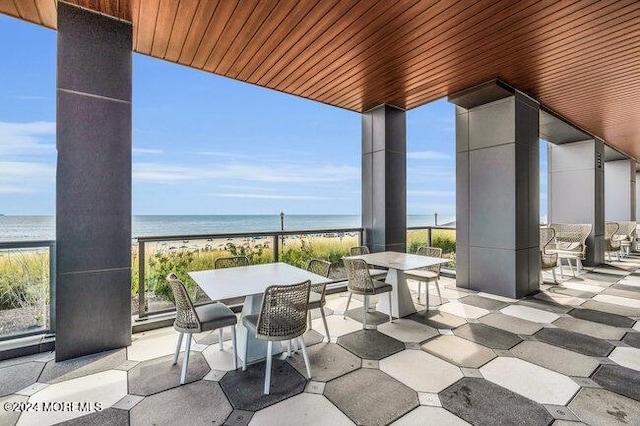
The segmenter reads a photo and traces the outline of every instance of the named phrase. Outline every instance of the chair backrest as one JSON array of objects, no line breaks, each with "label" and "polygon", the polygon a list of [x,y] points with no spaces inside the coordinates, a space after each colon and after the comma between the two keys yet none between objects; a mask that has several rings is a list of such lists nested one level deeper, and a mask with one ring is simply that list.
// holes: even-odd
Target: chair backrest
[{"label": "chair backrest", "polygon": [[635,231],[636,225],[636,221],[618,221],[619,227],[615,234],[622,239],[630,239]]},{"label": "chair backrest", "polygon": [[605,222],[605,231],[604,238],[606,239],[610,239],[615,235],[618,230],[620,226],[619,223],[615,222]]},{"label": "chair backrest", "polygon": [[183,283],[178,278],[175,273],[170,273],[166,278],[172,288],[176,309],[176,317],[174,323],[174,328],[184,332],[195,332],[199,331],[201,327],[201,323],[191,301],[187,291]]},{"label": "chair backrest", "polygon": [[[420,246],[417,251],[417,254],[422,256],[433,257],[441,258],[443,250],[441,248],[425,246]],[[423,269],[435,272],[439,274],[441,265],[437,263],[437,265],[430,266]]]},{"label": "chair backrest", "polygon": [[307,309],[309,300],[310,286],[310,280],[296,284],[290,285],[276,285],[270,286],[265,290],[257,325],[257,335],[264,337],[275,337],[279,340],[287,340],[300,336],[306,331],[307,325]]},{"label": "chair backrest", "polygon": [[[331,263],[327,261],[319,259],[313,259],[308,262],[306,270],[311,272],[324,277],[329,277],[331,267]],[[326,283],[321,283],[317,284],[311,284],[311,291],[317,293],[321,294],[323,299],[325,294],[326,288]]]},{"label": "chair backrest", "polygon": [[583,255],[586,253],[586,241],[591,232],[592,228],[592,224],[577,224],[553,223],[548,226],[555,230],[555,238],[556,248],[567,251],[574,251]]},{"label": "chair backrest", "polygon": [[372,279],[369,273],[369,266],[363,259],[351,259],[343,258],[343,261],[346,268],[349,289],[355,292],[365,294],[374,294],[375,290],[373,284]]},{"label": "chair backrest", "polygon": [[248,256],[234,256],[232,257],[224,257],[216,259],[214,265],[214,269],[220,269],[236,267],[245,266],[249,266],[250,262]]},{"label": "chair backrest", "polygon": [[555,231],[553,228],[547,227],[543,227],[545,228],[540,228],[540,251],[545,252],[546,247],[555,240]]},{"label": "chair backrest", "polygon": [[356,247],[351,247],[350,250],[350,255],[353,256],[368,254],[370,254],[370,252],[367,246],[358,246]]}]

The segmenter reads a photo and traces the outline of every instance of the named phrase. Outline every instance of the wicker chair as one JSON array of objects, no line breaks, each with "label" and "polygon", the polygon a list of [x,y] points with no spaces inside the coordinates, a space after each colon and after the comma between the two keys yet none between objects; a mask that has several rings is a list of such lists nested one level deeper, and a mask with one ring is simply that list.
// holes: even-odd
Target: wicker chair
[{"label": "wicker chair", "polygon": [[634,221],[618,221],[619,228],[614,237],[615,239],[620,240],[621,250],[620,250],[622,255],[629,255],[631,248],[633,242],[635,238],[635,234],[637,223]]},{"label": "wicker chair", "polygon": [[224,257],[216,259],[214,265],[214,269],[221,269],[235,267],[245,266],[249,266],[250,264],[249,258],[246,256],[236,256],[232,257]]},{"label": "wicker chair", "polygon": [[619,223],[615,222],[605,222],[604,248],[605,256],[608,256],[608,260],[611,261],[611,253],[616,253],[618,261],[620,256],[619,256],[621,245],[621,240],[614,237],[619,228]]},{"label": "wicker chair", "polygon": [[[391,297],[392,285],[371,278],[369,266],[364,260],[358,259],[352,259],[342,258],[346,268],[348,280],[348,289],[351,294],[358,294],[364,296],[363,316],[363,329],[365,329],[367,324],[367,313],[369,305],[369,296],[388,292],[390,310],[389,315],[390,322],[393,322],[392,311],[392,299]],[[349,298],[345,312],[348,310],[348,304],[352,298]]]},{"label": "wicker chair", "polygon": [[[311,285],[311,290],[308,308],[309,312],[308,317],[309,325],[309,329],[312,329],[311,312],[312,309],[320,309],[320,310],[324,325],[327,339],[330,343],[330,336],[327,322],[325,314],[324,307],[326,304],[325,294],[326,290],[326,284],[322,283],[323,284],[315,284]],[[331,267],[331,263],[320,259],[313,259],[309,261],[306,270],[324,277],[329,277]]]},{"label": "wicker chair", "polygon": [[[283,341],[297,339],[302,349],[304,360],[309,380],[311,377],[311,373],[309,359],[302,336],[307,328],[307,309],[311,285],[309,279],[307,281],[291,285],[272,285],[265,290],[260,312],[256,314],[246,315],[243,319],[243,325],[260,340],[267,340],[267,351],[264,390],[265,395],[269,394],[272,362],[272,341]],[[248,345],[244,346],[243,371],[246,370],[246,362]]]},{"label": "wicker chair", "polygon": [[[405,277],[411,279],[418,281],[418,302],[420,302],[421,287],[421,283],[425,281],[425,287],[426,309],[429,310],[429,282],[433,281],[435,283],[441,305],[442,303],[442,298],[439,286],[440,264],[412,270],[405,272]],[[418,249],[417,254],[420,255],[430,257],[435,257],[442,258],[442,249],[440,248],[423,246]]]},{"label": "wicker chair", "polygon": [[[379,280],[384,280],[387,274],[387,270],[378,268],[370,268],[369,272],[372,278]],[[370,252],[367,246],[359,246],[355,247],[350,247],[350,255],[353,256],[363,255],[370,254]]]},{"label": "wicker chair", "polygon": [[[180,380],[180,384],[184,384],[186,379],[192,334],[218,329],[221,330],[225,327],[231,327],[232,335],[233,369],[237,368],[236,334],[235,327],[237,323],[237,319],[235,315],[228,307],[221,303],[217,303],[194,307],[191,301],[184,285],[173,272],[167,276],[167,280],[171,286],[175,300],[176,312],[176,318],[174,322],[174,329],[180,333],[178,339],[172,365],[176,365],[178,358],[183,337],[186,332],[187,338],[185,344],[185,352]],[[219,345],[222,351],[222,338]]]},{"label": "wicker chair", "polygon": [[540,251],[541,261],[540,263],[542,271],[548,270],[552,271],[554,283],[557,283],[556,272],[556,268],[558,265],[558,253],[547,253],[547,247],[555,241],[555,232],[553,228],[540,228]]},{"label": "wicker chair", "polygon": [[[581,261],[586,259],[586,241],[591,232],[592,228],[592,224],[575,224],[553,223],[548,226],[554,230],[556,237],[554,242],[549,244],[546,249],[547,253],[557,253],[561,267],[561,260],[566,259],[574,276],[576,275],[570,260],[576,260],[576,270],[580,272],[581,266]],[[563,276],[562,266],[560,269],[561,276]]]}]

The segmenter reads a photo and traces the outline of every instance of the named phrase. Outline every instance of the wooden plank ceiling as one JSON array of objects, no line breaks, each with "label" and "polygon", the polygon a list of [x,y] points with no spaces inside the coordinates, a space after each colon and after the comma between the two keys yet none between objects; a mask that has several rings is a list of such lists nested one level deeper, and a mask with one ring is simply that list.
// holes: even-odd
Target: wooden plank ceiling
[{"label": "wooden plank ceiling", "polygon": [[[537,99],[547,107],[622,151],[640,160],[640,2],[636,0],[459,0],[80,0],[68,0],[75,4],[134,23],[134,51],[209,72],[359,112],[384,103],[411,109],[488,80],[499,78]],[[57,1],[53,0],[0,0],[0,12],[55,29]]]}]

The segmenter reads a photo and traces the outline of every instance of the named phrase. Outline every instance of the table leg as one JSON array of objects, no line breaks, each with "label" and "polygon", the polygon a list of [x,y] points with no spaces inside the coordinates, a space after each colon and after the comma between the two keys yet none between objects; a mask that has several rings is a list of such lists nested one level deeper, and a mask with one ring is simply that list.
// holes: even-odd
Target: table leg
[{"label": "table leg", "polygon": [[[411,314],[417,312],[403,271],[393,269],[389,269],[387,275],[385,282],[392,285],[393,289],[391,295],[392,310],[391,314],[395,317],[401,318]],[[390,309],[388,298],[381,295],[378,304],[378,311],[389,314],[389,307]]]},{"label": "table leg", "polygon": [[[254,335],[245,328],[242,323],[242,318],[247,315],[252,314],[257,314],[260,310],[263,294],[258,295],[252,295],[246,297],[237,327],[237,337],[238,357],[243,361],[244,347],[248,339],[247,360],[248,365],[265,359],[267,351],[267,341],[256,339]],[[273,356],[282,352],[282,345],[278,342],[273,342]]]}]

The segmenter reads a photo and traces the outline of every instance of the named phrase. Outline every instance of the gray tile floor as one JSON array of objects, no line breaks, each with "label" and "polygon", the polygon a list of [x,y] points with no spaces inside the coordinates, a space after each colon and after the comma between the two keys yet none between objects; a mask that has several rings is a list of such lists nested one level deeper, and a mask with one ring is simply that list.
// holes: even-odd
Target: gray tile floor
[{"label": "gray tile floor", "polygon": [[[186,385],[178,386],[180,365],[171,367],[171,356],[177,336],[171,327],[134,335],[131,347],[60,363],[53,361],[50,353],[0,362],[0,425],[90,424],[95,425],[165,425],[185,424],[272,425],[507,425],[640,425],[640,269],[640,256],[634,255],[613,264],[585,271],[574,278],[567,270],[562,284],[543,283],[542,292],[520,301],[455,288],[455,281],[444,278],[443,304],[388,324],[385,315],[370,314],[368,329],[361,331],[362,303],[354,298],[351,309],[343,320],[346,293],[328,296],[330,342],[326,339],[321,319],[314,313],[313,328],[305,334],[312,366],[313,380],[305,380],[303,358],[297,353],[287,360],[280,356],[274,361],[271,396],[261,395],[265,362],[250,366],[247,372],[233,371],[229,336],[225,336],[224,351],[218,350],[217,333],[198,335],[193,346]],[[440,303],[433,287],[431,303]],[[415,298],[417,283],[409,282]]]}]

